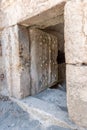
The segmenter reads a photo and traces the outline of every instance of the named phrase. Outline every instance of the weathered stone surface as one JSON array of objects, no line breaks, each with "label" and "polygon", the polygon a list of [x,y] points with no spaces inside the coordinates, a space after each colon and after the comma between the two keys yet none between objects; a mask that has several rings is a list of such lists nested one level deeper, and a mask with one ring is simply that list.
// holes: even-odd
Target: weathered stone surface
[{"label": "weathered stone surface", "polygon": [[[2,28],[10,26],[17,24],[17,23],[21,23],[23,25],[29,26],[33,25],[37,25],[37,26],[41,24],[41,26],[47,26],[51,25],[55,23],[56,25],[56,21],[58,24],[58,21],[63,22],[63,16],[64,6],[67,0],[54,0],[56,1],[52,0],[31,0],[33,1],[27,0],[21,0],[23,1],[18,0],[12,1],[14,0],[8,1],[4,0],[4,1],[2,0],[0,4],[1,4],[1,5],[0,9],[1,7],[0,13],[1,11],[0,18],[1,16],[0,23],[0,29],[4,29]],[[2,14],[3,12],[3,16]]]},{"label": "weathered stone surface", "polygon": [[[54,36],[50,34],[44,32],[37,29],[30,29],[30,31],[24,27],[22,26],[16,26],[18,25],[11,27],[4,30],[2,39],[4,56],[5,62],[6,75],[8,88],[11,96],[13,96],[17,98],[21,98],[26,97],[26,96],[35,94],[41,91],[47,87],[51,86],[57,82],[58,80],[58,65],[56,61],[56,59],[58,52],[58,45],[57,38]],[[30,44],[29,41],[29,36],[30,38]]]},{"label": "weathered stone surface", "polygon": [[66,74],[67,91],[67,98],[68,108],[69,114],[71,118],[71,120],[72,118],[74,122],[81,126],[86,127],[87,127],[87,113],[86,115],[87,111],[87,66],[79,66],[71,65],[67,65],[66,68],[67,73]]},{"label": "weathered stone surface", "polygon": [[58,52],[58,44],[57,39],[56,37],[52,35],[37,29],[30,29],[29,34],[30,34],[31,50],[31,72],[30,70],[31,74],[31,93],[34,94],[39,92],[48,87],[49,87],[58,82],[58,65],[56,59]]},{"label": "weathered stone surface", "polygon": [[0,94],[5,88],[6,90],[6,82],[5,69],[3,56],[2,51],[2,46],[1,39],[1,35],[2,33],[0,31]]},{"label": "weathered stone surface", "polygon": [[17,26],[13,26],[9,28],[7,28],[5,29],[2,34],[3,34],[2,41],[3,45],[3,49],[5,62],[6,75],[8,87],[10,94],[10,95],[18,98],[22,98],[29,95],[30,84],[29,67],[29,36],[28,31],[25,27],[19,26],[15,25]]},{"label": "weathered stone surface", "polygon": [[74,0],[67,2],[67,3],[65,7],[65,49],[66,59],[66,63],[71,63],[76,64],[77,62],[77,64],[81,63],[82,65],[82,63],[87,64],[87,14],[86,16],[87,12],[87,1],[83,0],[85,1],[76,1],[76,3]]}]

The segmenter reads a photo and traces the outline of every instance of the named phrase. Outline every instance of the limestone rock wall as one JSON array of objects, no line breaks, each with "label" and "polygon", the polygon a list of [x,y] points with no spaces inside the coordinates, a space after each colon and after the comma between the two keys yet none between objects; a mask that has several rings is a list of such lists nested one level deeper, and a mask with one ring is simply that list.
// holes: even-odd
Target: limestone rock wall
[{"label": "limestone rock wall", "polygon": [[[59,16],[59,19],[58,17],[57,21],[55,20],[55,22],[56,22],[60,21],[58,20],[63,21],[63,16],[64,6],[67,0],[54,0],[56,1],[52,0],[2,0],[0,3],[0,29],[2,29],[6,27],[14,25],[18,23],[20,23],[20,24],[28,26],[35,25],[38,23],[39,23],[38,26],[40,23],[44,22],[42,23],[44,24],[46,22],[45,26],[48,22],[49,19],[49,24],[53,24],[54,20],[53,21],[52,23],[50,23],[50,18],[55,19],[55,18],[55,17]],[[53,8],[52,11],[52,13],[50,13],[50,9]],[[42,18],[46,21],[43,22]],[[34,18],[33,16],[38,16]],[[55,9],[52,7],[56,7]],[[43,13],[43,15],[39,15],[41,14]],[[58,4],[58,8],[57,6]],[[46,14],[48,15],[45,15]]]},{"label": "limestone rock wall", "polygon": [[67,77],[66,75],[67,91],[67,101],[69,114],[71,118],[71,120],[72,118],[74,122],[81,126],[86,127],[87,127],[87,113],[86,115],[87,111],[87,66],[69,65],[69,63],[66,67]]},{"label": "limestone rock wall", "polygon": [[67,63],[66,70],[66,74],[67,92],[67,98],[68,108],[69,114],[71,118],[76,123],[81,126],[86,127],[87,127],[87,90],[87,2],[86,0],[80,1],[82,0],[76,1],[72,0],[66,4],[65,9],[65,45],[66,63]]},{"label": "limestone rock wall", "polygon": [[23,98],[27,96],[35,94],[40,92],[46,88],[51,86],[58,82],[58,65],[56,59],[58,51],[58,49],[57,38],[53,35],[49,34],[37,29],[29,29],[23,26],[17,25],[15,26],[14,26],[4,29],[2,34],[3,34],[2,38],[3,46],[4,58],[6,73],[7,84],[10,96],[12,96],[18,98]]},{"label": "limestone rock wall", "polygon": [[30,84],[29,67],[29,35],[28,31],[25,27],[21,26],[16,26],[18,25],[14,26],[4,29],[2,35],[3,48],[4,58],[6,73],[7,85],[9,92],[10,96],[13,96],[18,98],[22,98],[29,95],[30,93]]},{"label": "limestone rock wall", "polygon": [[[26,81],[28,79],[26,77],[26,80],[24,78],[28,75],[28,77],[29,77],[28,73],[26,72],[28,68],[22,68],[26,59],[26,58],[24,55],[25,50],[30,48],[26,48],[26,45],[23,43],[28,44],[28,40],[27,40],[29,37],[27,35],[28,32],[23,28],[21,31],[21,26],[32,26],[44,28],[49,26],[64,22],[63,15],[64,11],[64,7],[67,0],[44,0],[22,0],[1,0],[0,3],[0,30],[3,30],[3,39],[2,37],[3,48],[2,52],[3,52],[6,65],[5,68],[6,68],[7,80],[7,81],[9,88],[10,95],[15,95],[20,98],[25,96],[30,95],[30,90],[29,90],[27,82],[26,82],[25,87],[24,89],[22,86],[23,84],[22,79]],[[22,56],[19,56],[20,50],[21,45],[22,43],[24,48]],[[18,66],[22,66],[20,70],[18,67]],[[23,29],[25,33],[24,36],[23,35]],[[29,52],[28,51],[30,50],[27,50],[27,56]],[[17,28],[17,23],[20,26],[18,27]],[[17,85],[16,80],[18,80],[18,84]],[[12,89],[12,84],[14,84],[13,87]],[[23,41],[22,37],[22,35],[24,39]],[[55,59],[57,57],[57,53],[56,55]],[[56,76],[53,77],[57,77],[57,74]],[[53,64],[52,68],[54,66]],[[28,84],[30,81],[29,79],[29,81]],[[16,92],[17,89],[17,94]],[[52,55],[54,55],[53,53]],[[22,59],[23,57],[23,61]],[[16,85],[16,89],[15,87]],[[52,71],[53,73],[53,70]]]},{"label": "limestone rock wall", "polygon": [[[6,92],[5,90],[6,88],[6,80],[5,67],[3,56],[2,45],[1,39],[2,33],[1,31],[0,33],[0,93]],[[6,93],[4,93],[4,94],[5,94]]]}]

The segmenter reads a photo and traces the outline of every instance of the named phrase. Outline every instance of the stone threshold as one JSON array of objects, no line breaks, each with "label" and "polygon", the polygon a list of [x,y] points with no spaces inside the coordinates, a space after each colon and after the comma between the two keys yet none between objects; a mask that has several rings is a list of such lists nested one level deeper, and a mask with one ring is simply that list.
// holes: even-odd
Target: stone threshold
[{"label": "stone threshold", "polygon": [[[54,125],[66,128],[68,129],[69,128],[72,130],[79,130],[77,129],[81,130],[76,126],[78,125],[76,125],[70,120],[68,116],[68,112],[55,105],[55,103],[52,103],[48,101],[41,99],[38,98],[38,96],[30,96],[24,99],[19,99],[11,98],[12,101],[16,103],[25,111],[29,113],[29,115],[31,115],[34,119],[38,119],[41,123],[43,123],[47,125]],[[59,90],[58,89],[59,93],[63,91]],[[56,92],[55,95],[57,95]],[[50,88],[49,90],[51,91]],[[52,91],[54,91],[53,89]],[[64,91],[63,93],[65,93]]]}]

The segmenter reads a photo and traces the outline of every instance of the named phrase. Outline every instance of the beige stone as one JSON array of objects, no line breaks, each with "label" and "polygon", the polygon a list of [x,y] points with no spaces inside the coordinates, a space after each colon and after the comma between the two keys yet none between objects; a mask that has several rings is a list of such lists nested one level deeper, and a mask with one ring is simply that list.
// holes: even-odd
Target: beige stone
[{"label": "beige stone", "polygon": [[29,34],[30,34],[31,50],[30,48],[31,52],[31,70],[30,68],[31,76],[31,93],[34,94],[39,92],[47,88],[48,87],[49,87],[56,84],[58,81],[58,65],[56,59],[58,52],[58,46],[57,37],[55,37],[55,36],[42,31],[38,29],[30,29]]},{"label": "beige stone", "polygon": [[81,66],[71,65],[67,65],[66,68],[66,73],[67,71],[66,75],[67,91],[67,100],[69,115],[74,122],[81,126],[86,127],[87,127],[87,113],[86,115],[87,111],[87,66]]},{"label": "beige stone", "polygon": [[29,93],[30,88],[30,84],[29,67],[29,36],[28,31],[25,27],[19,26],[15,25],[17,26],[13,26],[4,30],[2,34],[3,35],[2,40],[3,44],[3,48],[5,63],[6,74],[8,89],[11,97],[12,96],[19,98],[22,98],[29,95],[31,93]]},{"label": "beige stone", "polygon": [[[10,26],[17,24],[17,23],[28,26],[34,25],[33,26],[37,25],[37,26],[39,25],[43,27],[47,26],[61,22],[63,22],[63,18],[64,6],[67,0],[54,0],[56,1],[52,0],[24,0],[20,1],[22,0],[18,0],[12,1],[14,0],[5,1],[7,0],[2,0],[0,4],[1,5],[0,14],[0,29],[4,29],[2,28]],[[3,12],[3,16],[2,14]]]},{"label": "beige stone", "polygon": [[65,49],[66,59],[66,63],[79,64],[87,64],[87,34],[86,36],[87,28],[87,14],[86,16],[87,12],[87,1],[78,1],[76,2],[72,0],[72,1],[67,2],[66,6],[65,7]]}]

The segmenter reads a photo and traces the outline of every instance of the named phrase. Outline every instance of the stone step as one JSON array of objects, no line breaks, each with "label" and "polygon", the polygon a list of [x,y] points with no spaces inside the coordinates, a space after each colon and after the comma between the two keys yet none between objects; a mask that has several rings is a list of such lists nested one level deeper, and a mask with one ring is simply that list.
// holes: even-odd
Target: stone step
[{"label": "stone step", "polygon": [[56,107],[53,103],[49,103],[40,99],[32,97],[31,95],[30,97],[28,97],[24,99],[19,100],[14,98],[11,98],[11,100],[15,102],[24,110],[30,114],[33,118],[38,119],[41,123],[45,123],[47,125],[55,125],[66,128],[71,128],[69,129],[76,130],[77,128],[77,127],[74,123],[70,121],[68,117],[68,113],[62,110],[58,107]]},{"label": "stone step", "polygon": [[51,103],[53,103],[57,108],[57,106],[61,108],[65,108],[65,111],[69,111],[67,109],[67,105],[66,92],[62,90],[58,89],[60,88],[56,89],[48,89],[50,88],[46,89],[47,90],[43,91],[40,93],[34,96],[36,98],[38,98],[46,102]]}]

